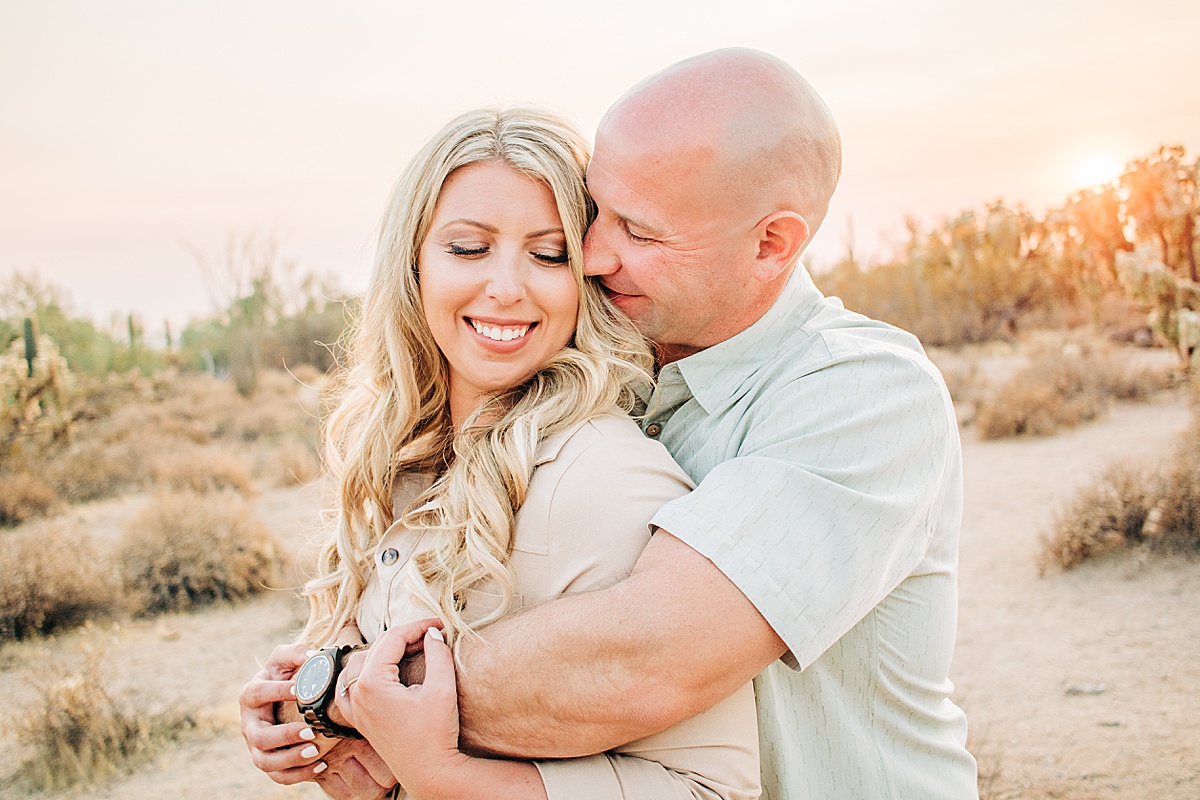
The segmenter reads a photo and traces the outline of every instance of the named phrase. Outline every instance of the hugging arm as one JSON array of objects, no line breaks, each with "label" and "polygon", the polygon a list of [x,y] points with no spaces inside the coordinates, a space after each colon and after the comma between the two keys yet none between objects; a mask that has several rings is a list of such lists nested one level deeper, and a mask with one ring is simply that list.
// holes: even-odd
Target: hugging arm
[{"label": "hugging arm", "polygon": [[[433,697],[397,690],[395,676],[385,681],[398,708],[384,711],[382,701],[366,704],[367,713],[379,713],[384,724],[369,735],[407,788],[477,785],[481,797],[525,797],[524,792],[539,788],[552,800],[651,800],[747,800],[759,795],[756,713],[748,675],[723,692],[733,695],[683,725],[623,728],[609,741],[600,741],[576,752],[540,751],[528,754],[560,756],[596,753],[618,745],[614,750],[583,758],[558,758],[530,764],[492,759],[473,759],[461,751],[457,712],[449,756],[428,753],[428,737],[404,736],[403,729]],[[567,593],[566,600],[599,596],[629,574],[651,538],[646,522],[665,502],[686,493],[691,484],[658,443],[645,440],[630,421],[609,418],[578,431],[552,462],[544,464],[522,508],[511,563],[520,597],[535,609],[512,619],[537,614],[563,601],[541,602]],[[578,713],[567,714],[547,705],[531,727],[550,741],[566,732],[574,735]],[[590,669],[578,676],[575,663],[564,659],[561,672],[588,686],[607,680]],[[541,648],[535,641],[530,652],[536,663],[553,662],[565,648]],[[572,634],[597,628],[595,619],[571,617],[567,622]],[[505,683],[535,685],[544,678],[525,671],[512,674]],[[493,636],[510,618],[478,630],[483,642],[498,642],[503,634]],[[441,781],[432,781],[420,762],[445,764]],[[357,693],[361,680],[349,694],[356,704],[368,693]],[[469,663],[459,677],[470,681],[475,668]],[[486,766],[489,777],[465,778]],[[551,720],[556,730],[545,731],[541,719]],[[445,727],[426,723],[419,728],[428,731]],[[432,660],[427,683],[436,683]],[[477,797],[463,790],[455,797]],[[480,641],[465,635],[459,642]]]},{"label": "hugging arm", "polygon": [[595,754],[660,731],[693,716],[729,696],[785,652],[786,646],[745,596],[712,562],[664,530],[654,534],[628,578],[608,589],[563,597],[490,625],[487,646],[467,641],[459,646],[466,669],[458,678],[462,744],[478,752],[526,758],[557,758]]}]

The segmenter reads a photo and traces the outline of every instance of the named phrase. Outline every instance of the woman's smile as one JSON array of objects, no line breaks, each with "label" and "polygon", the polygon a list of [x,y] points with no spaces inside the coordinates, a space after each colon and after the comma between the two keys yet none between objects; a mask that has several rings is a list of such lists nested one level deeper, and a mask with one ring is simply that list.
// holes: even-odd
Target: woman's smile
[{"label": "woman's smile", "polygon": [[492,343],[505,343],[523,340],[529,332],[536,326],[537,322],[527,323],[509,323],[483,320],[478,318],[464,317],[465,321],[482,337]]}]

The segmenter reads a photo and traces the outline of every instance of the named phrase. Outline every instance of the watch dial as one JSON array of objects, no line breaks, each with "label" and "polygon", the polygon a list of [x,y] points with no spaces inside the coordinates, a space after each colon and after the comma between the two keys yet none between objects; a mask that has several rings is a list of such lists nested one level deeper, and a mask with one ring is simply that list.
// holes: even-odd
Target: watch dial
[{"label": "watch dial", "polygon": [[321,653],[309,659],[302,667],[296,676],[296,687],[297,699],[302,702],[310,702],[320,697],[327,687],[332,673],[333,662],[329,654]]}]

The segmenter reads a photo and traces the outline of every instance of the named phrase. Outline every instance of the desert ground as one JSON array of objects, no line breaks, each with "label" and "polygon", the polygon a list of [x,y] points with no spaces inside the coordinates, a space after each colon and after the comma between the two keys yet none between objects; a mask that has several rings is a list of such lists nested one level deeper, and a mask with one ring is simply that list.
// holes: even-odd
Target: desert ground
[{"label": "desert ground", "polygon": [[[1167,800],[1200,799],[1200,560],[1126,551],[1066,572],[1051,570],[1040,576],[1036,563],[1040,538],[1065,502],[1114,458],[1165,458],[1192,413],[1182,393],[1165,393],[1148,403],[1114,405],[1102,419],[1050,438],[980,442],[969,425],[963,429],[966,499],[961,546],[959,638],[954,669],[955,698],[968,712],[984,798]],[[0,645],[0,694],[11,708],[31,702],[32,677],[85,648],[103,650],[114,687],[150,709],[175,705],[193,710],[194,727],[130,773],[56,795],[35,793],[15,777],[25,751],[8,726],[0,731],[0,798],[30,797],[283,799],[323,797],[314,787],[277,787],[251,765],[237,728],[236,692],[274,644],[288,639],[302,621],[303,609],[292,589],[283,589],[238,606],[138,620],[97,623],[57,637]],[[255,500],[258,511],[297,554],[316,536],[323,487],[319,484],[263,491]],[[72,508],[70,513],[91,536],[114,536],[145,501],[132,495]]]}]

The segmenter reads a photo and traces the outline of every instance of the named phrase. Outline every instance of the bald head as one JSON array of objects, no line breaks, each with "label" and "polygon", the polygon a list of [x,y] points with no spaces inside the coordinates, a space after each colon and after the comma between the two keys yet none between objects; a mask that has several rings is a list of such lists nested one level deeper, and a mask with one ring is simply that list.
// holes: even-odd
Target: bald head
[{"label": "bald head", "polygon": [[797,211],[808,223],[810,239],[825,216],[841,170],[841,140],[831,113],[814,89],[788,64],[767,54],[747,49],[725,49],[702,54],[675,64],[636,85],[614,105],[602,120],[597,138],[598,150],[606,140],[620,140],[624,149],[647,163],[687,177],[687,185],[674,188],[688,192],[695,202],[748,214],[765,214],[781,210]]}]

